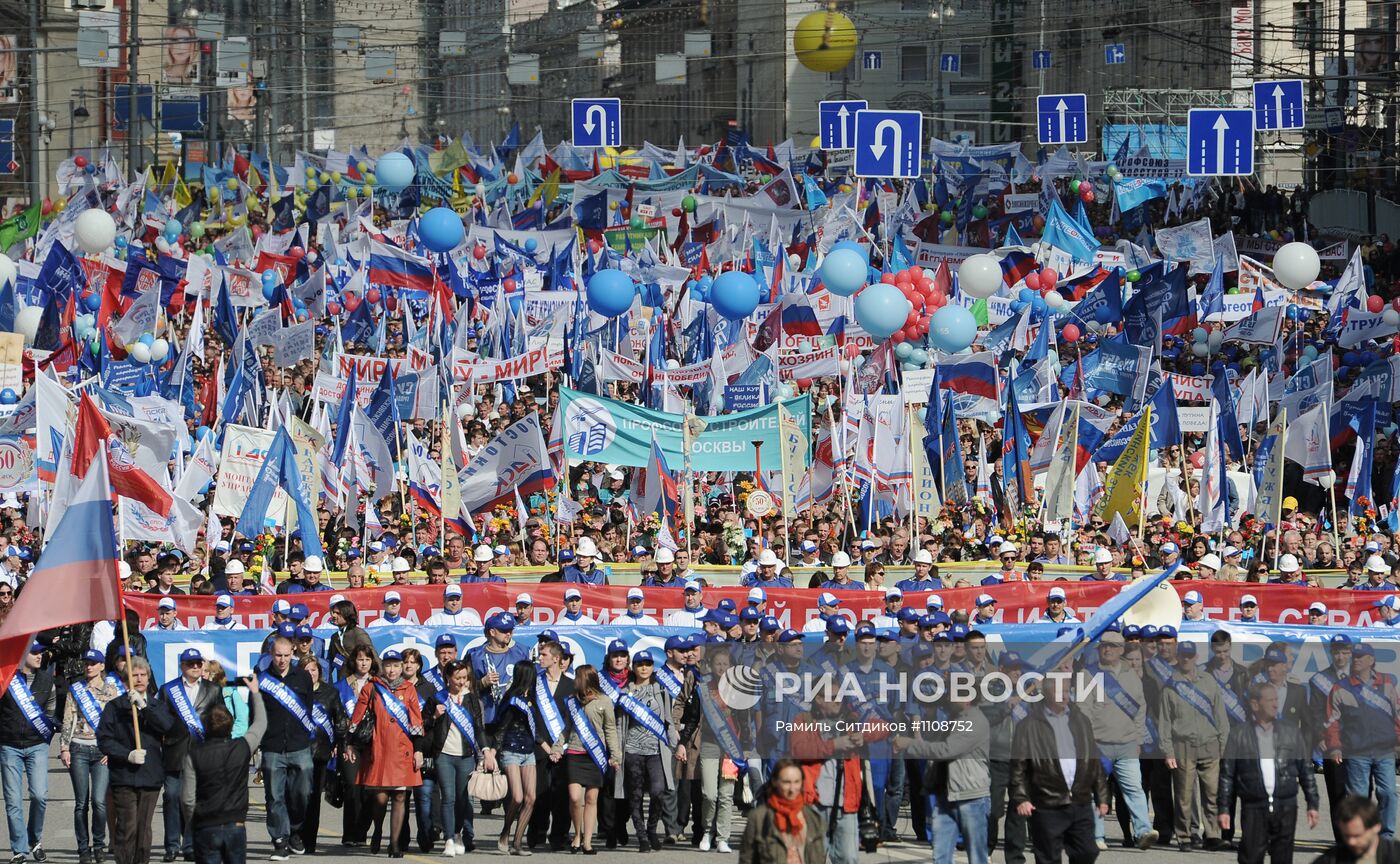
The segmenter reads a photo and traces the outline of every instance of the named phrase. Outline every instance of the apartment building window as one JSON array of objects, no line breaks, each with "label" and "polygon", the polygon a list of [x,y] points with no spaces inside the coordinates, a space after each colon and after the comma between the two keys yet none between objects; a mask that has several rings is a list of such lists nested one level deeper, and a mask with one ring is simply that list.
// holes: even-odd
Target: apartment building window
[{"label": "apartment building window", "polygon": [[959,47],[961,58],[961,76],[967,78],[979,78],[983,76],[982,63],[982,46],[977,43],[964,43]]},{"label": "apartment building window", "polygon": [[1316,0],[1301,0],[1293,3],[1293,47],[1300,49],[1309,49],[1315,42],[1320,24],[1321,3]]},{"label": "apartment building window", "polygon": [[905,45],[900,47],[900,60],[899,81],[904,82],[923,82],[929,80],[928,68],[929,60],[928,47],[920,45]]}]

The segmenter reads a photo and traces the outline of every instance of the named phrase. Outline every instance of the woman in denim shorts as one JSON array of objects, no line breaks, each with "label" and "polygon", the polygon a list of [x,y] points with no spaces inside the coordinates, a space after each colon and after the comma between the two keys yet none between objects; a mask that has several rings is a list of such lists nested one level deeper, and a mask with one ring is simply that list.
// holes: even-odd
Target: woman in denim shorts
[{"label": "woman in denim shorts", "polygon": [[[487,752],[494,750],[497,762],[504,770],[508,780],[509,798],[501,833],[497,842],[498,852],[524,856],[532,854],[523,841],[535,802],[536,779],[535,758],[538,735],[535,698],[536,669],[533,661],[523,660],[515,664],[510,684],[497,707],[495,719],[487,728]],[[510,831],[513,823],[515,827],[513,840]]]}]

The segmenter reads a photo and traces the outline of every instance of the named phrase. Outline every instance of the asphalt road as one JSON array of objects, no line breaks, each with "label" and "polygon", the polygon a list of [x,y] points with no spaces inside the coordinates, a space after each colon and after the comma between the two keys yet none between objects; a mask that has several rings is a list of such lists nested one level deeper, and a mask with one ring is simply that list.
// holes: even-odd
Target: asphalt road
[{"label": "asphalt road", "polygon": [[[56,757],[49,762],[49,798],[43,844],[51,862],[73,862],[78,858],[73,828],[73,796],[68,774]],[[1187,857],[1173,848],[1161,847],[1144,852],[1122,848],[1116,820],[1111,813],[1107,821],[1109,851],[1100,854],[1099,861],[1125,861],[1141,864],[1192,861],[1202,864],[1235,862],[1235,852],[1197,852]],[[339,845],[342,812],[322,803],[321,846],[312,858],[325,861],[363,861],[370,857],[366,848],[352,852]],[[900,821],[903,842],[882,845],[875,853],[862,853],[861,860],[870,864],[931,861],[931,849],[925,844],[913,842],[906,817]],[[264,826],[265,813],[262,787],[250,785],[251,810],[248,821],[249,861],[267,861],[272,848]],[[719,862],[725,858],[736,859],[738,839],[744,824],[736,812],[733,831],[734,854],[702,853],[691,847],[666,846],[663,851],[650,854],[648,860],[660,864],[696,864],[697,856]],[[1310,862],[1331,843],[1331,834],[1325,823],[1310,831],[1300,810],[1295,861]],[[491,816],[477,816],[478,849],[473,854],[457,856],[461,860],[502,857],[494,849],[494,838],[500,827],[500,810]],[[440,843],[436,853],[420,854],[415,845],[406,854],[406,860],[438,863],[444,861]],[[637,854],[635,847],[608,852],[599,843],[599,860],[628,860]],[[152,861],[161,861],[162,820],[158,806],[153,829],[155,844]],[[567,855],[535,850],[540,863],[584,860]],[[999,850],[991,855],[996,864],[1005,860]],[[956,859],[964,863],[967,857],[960,852]],[[380,855],[387,858],[387,850]]]}]

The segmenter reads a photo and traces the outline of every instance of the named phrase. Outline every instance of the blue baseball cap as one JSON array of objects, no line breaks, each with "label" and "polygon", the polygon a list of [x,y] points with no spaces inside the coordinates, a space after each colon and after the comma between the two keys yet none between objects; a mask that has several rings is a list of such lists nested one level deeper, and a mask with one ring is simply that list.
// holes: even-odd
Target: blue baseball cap
[{"label": "blue baseball cap", "polygon": [[717,608],[727,612],[734,612],[736,608],[735,602],[729,598],[724,598],[719,601]]},{"label": "blue baseball cap", "polygon": [[1335,647],[1341,645],[1352,645],[1352,640],[1350,636],[1346,634],[1335,634],[1331,636],[1330,641],[1331,646]]},{"label": "blue baseball cap", "polygon": [[655,657],[650,649],[645,648],[636,652],[632,657],[632,661],[633,665],[642,664],[655,664]]},{"label": "blue baseball cap", "polygon": [[924,615],[919,618],[918,625],[920,629],[930,629],[938,624],[933,615]]},{"label": "blue baseball cap", "polygon": [[666,639],[664,645],[664,650],[669,651],[683,651],[688,650],[688,641],[685,636],[673,635]]},{"label": "blue baseball cap", "polygon": [[1183,642],[1177,646],[1177,653],[1179,657],[1194,657],[1197,653],[1197,647],[1195,642]]},{"label": "blue baseball cap", "polygon": [[1265,652],[1263,660],[1266,664],[1287,663],[1288,659],[1286,653],[1279,649],[1270,649]]},{"label": "blue baseball cap", "polygon": [[296,626],[296,638],[301,639],[314,639],[314,632],[309,625],[302,624]]},{"label": "blue baseball cap", "polygon": [[873,623],[869,621],[862,621],[856,627],[854,632],[856,639],[868,638],[872,638],[876,636],[876,629]]},{"label": "blue baseball cap", "polygon": [[1130,624],[1123,627],[1121,632],[1125,639],[1139,639],[1142,634],[1141,632],[1142,628],[1138,625]]},{"label": "blue baseball cap", "polygon": [[1158,628],[1155,636],[1160,639],[1176,639],[1179,635],[1176,627],[1169,625],[1165,625]]},{"label": "blue baseball cap", "polygon": [[776,617],[770,615],[768,616],[763,616],[760,622],[760,631],[764,633],[777,632],[782,629],[781,625]]},{"label": "blue baseball cap", "polygon": [[[181,664],[189,662],[198,662],[202,663],[204,659],[200,650],[196,648],[187,648],[180,653],[179,660]],[[31,646],[31,653],[36,653],[33,648]],[[36,647],[39,644],[35,643]]]},{"label": "blue baseball cap", "polygon": [[401,652],[395,649],[387,649],[381,656],[381,662],[401,662],[403,658]]},{"label": "blue baseball cap", "polygon": [[1140,629],[1140,638],[1145,639],[1155,639],[1158,634],[1158,628],[1154,625],[1149,624],[1147,625],[1142,625]]},{"label": "blue baseball cap", "polygon": [[87,663],[105,663],[105,657],[102,651],[95,649],[89,649],[84,654],[84,661]]},{"label": "blue baseball cap", "polygon": [[934,635],[932,642],[943,642],[952,643],[953,641],[952,635],[947,631],[943,631]]},{"label": "blue baseball cap", "polygon": [[306,604],[301,603],[297,603],[292,605],[289,616],[294,622],[299,622],[305,620],[309,615],[309,609]]},{"label": "blue baseball cap", "polygon": [[1375,657],[1375,652],[1374,648],[1372,645],[1365,643],[1357,643],[1353,649],[1353,656],[1366,656]]},{"label": "blue baseball cap", "polygon": [[485,629],[490,630],[492,629],[507,632],[511,631],[515,628],[516,624],[514,616],[507,613],[497,613],[487,617],[485,624]]},{"label": "blue baseball cap", "polygon": [[1015,651],[1005,651],[1000,656],[998,660],[999,667],[1004,669],[1021,668],[1025,668],[1025,662]]},{"label": "blue baseball cap", "polygon": [[716,610],[712,615],[712,619],[717,621],[720,627],[725,630],[729,630],[738,625],[739,621],[739,617],[729,612]]},{"label": "blue baseball cap", "polygon": [[899,610],[896,617],[898,621],[902,623],[915,622],[919,621],[920,617],[919,613],[915,610],[911,608],[906,607]]},{"label": "blue baseball cap", "polygon": [[629,654],[629,647],[623,640],[615,638],[608,643],[606,651],[606,655],[621,654]]},{"label": "blue baseball cap", "polygon": [[933,653],[933,647],[930,642],[921,640],[915,644],[911,650],[911,657],[916,661],[930,657]]},{"label": "blue baseball cap", "polygon": [[292,639],[296,638],[296,625],[288,621],[284,621],[277,624],[276,631],[277,636]]},{"label": "blue baseball cap", "polygon": [[788,643],[802,640],[802,634],[793,629],[789,628],[781,632],[777,639],[778,643]]},{"label": "blue baseball cap", "polygon": [[831,635],[844,636],[850,632],[850,626],[844,616],[837,615],[833,615],[826,620],[826,632]]},{"label": "blue baseball cap", "polygon": [[969,634],[969,629],[966,624],[957,623],[952,625],[949,632],[954,641],[965,641]]},{"label": "blue baseball cap", "polygon": [[561,549],[558,555],[558,559],[561,564],[573,561],[576,557],[572,549]]},{"label": "blue baseball cap", "polygon": [[751,607],[747,607],[740,612],[738,617],[741,622],[759,621],[762,617],[756,608]]},{"label": "blue baseball cap", "polygon": [[457,647],[456,638],[446,632],[438,636],[435,640],[434,646],[435,650],[445,647]]}]

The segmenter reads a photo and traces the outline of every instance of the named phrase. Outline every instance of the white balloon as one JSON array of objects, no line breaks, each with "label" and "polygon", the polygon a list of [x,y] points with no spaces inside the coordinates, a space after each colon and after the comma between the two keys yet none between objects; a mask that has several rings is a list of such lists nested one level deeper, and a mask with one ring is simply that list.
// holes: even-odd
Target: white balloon
[{"label": "white balloon", "polygon": [[116,226],[112,216],[103,209],[94,207],[83,211],[74,222],[74,238],[78,245],[85,253],[94,255],[99,254],[111,246],[116,236]]},{"label": "white balloon", "polygon": [[1217,330],[1212,330],[1207,337],[1207,344],[1211,351],[1217,351],[1223,343],[1223,331]]},{"label": "white balloon", "polygon": [[23,335],[25,343],[28,347],[33,345],[43,313],[43,308],[39,306],[26,306],[16,315],[15,331]]},{"label": "white balloon", "polygon": [[1003,286],[1003,274],[998,260],[993,256],[986,254],[972,255],[963,261],[958,268],[959,288],[973,298],[980,299],[991,297]]},{"label": "white balloon", "polygon": [[156,338],[149,347],[149,353],[152,361],[158,363],[163,362],[169,354],[170,350],[169,342],[163,338]]},{"label": "white balloon", "polygon": [[802,260],[800,256],[794,253],[789,255],[789,265],[792,269],[796,270],[801,267]]},{"label": "white balloon", "polygon": [[0,287],[9,284],[14,284],[17,280],[17,268],[15,264],[7,255],[0,253]]},{"label": "white balloon", "polygon": [[1392,307],[1388,307],[1383,310],[1382,314],[1383,322],[1390,326],[1400,325],[1400,312]]},{"label": "white balloon", "polygon": [[674,370],[680,368],[679,360],[674,359],[668,359],[667,362],[667,370]]},{"label": "white balloon", "polygon": [[1053,309],[1057,309],[1062,308],[1068,305],[1068,301],[1060,294],[1056,291],[1052,291],[1044,296],[1044,300],[1047,306]]},{"label": "white balloon", "polygon": [[138,342],[131,346],[129,353],[130,358],[138,364],[142,364],[149,363],[152,359],[150,346]]},{"label": "white balloon", "polygon": [[169,253],[171,246],[163,235],[156,238],[155,245],[158,251],[162,253]]},{"label": "white balloon", "polygon": [[1274,254],[1273,267],[1276,276],[1281,284],[1293,290],[1302,290],[1316,280],[1320,271],[1320,260],[1317,252],[1308,244],[1296,241],[1284,245]]}]

